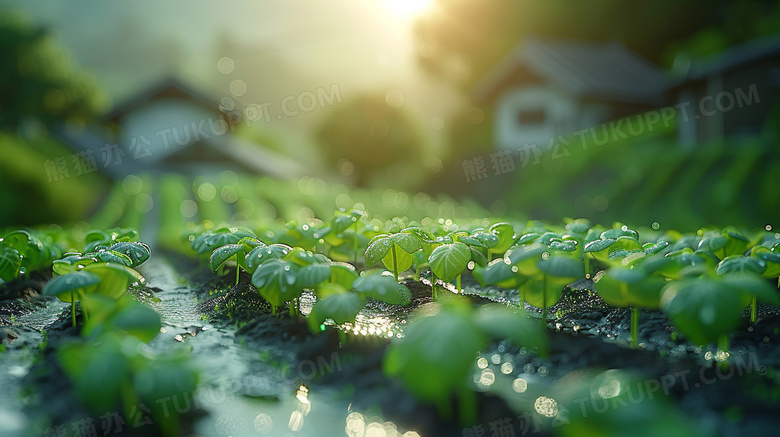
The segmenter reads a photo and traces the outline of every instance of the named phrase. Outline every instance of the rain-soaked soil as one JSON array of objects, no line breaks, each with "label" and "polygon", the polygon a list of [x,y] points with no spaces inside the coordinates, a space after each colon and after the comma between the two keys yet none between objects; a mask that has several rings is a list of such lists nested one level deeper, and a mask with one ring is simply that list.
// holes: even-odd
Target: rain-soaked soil
[{"label": "rain-soaked soil", "polygon": [[[201,371],[200,389],[182,396],[174,407],[183,415],[183,436],[415,436],[437,436],[498,435],[555,434],[561,428],[541,426],[509,397],[500,394],[513,386],[548,388],[590,369],[623,369],[636,376],[650,392],[668,401],[705,435],[772,435],[780,425],[780,380],[773,370],[780,365],[780,310],[760,305],[757,324],[745,323],[731,338],[729,368],[717,365],[725,357],[714,348],[699,348],[676,336],[663,312],[645,310],[641,313],[638,350],[629,348],[629,310],[609,307],[594,293],[591,281],[582,280],[567,287],[560,302],[549,310],[547,323],[551,348],[546,358],[506,341],[493,342],[475,358],[474,387],[478,392],[479,424],[464,429],[454,420],[441,421],[435,408],[412,398],[398,380],[385,377],[381,370],[382,354],[393,337],[402,337],[407,318],[414,308],[431,301],[429,282],[406,281],[414,296],[410,308],[371,301],[352,325],[340,327],[349,334],[340,336],[334,325],[312,336],[303,318],[271,313],[245,276],[236,288],[186,258],[156,255],[154,261],[138,268],[147,279],[147,289],[135,291],[136,297],[161,313],[162,331],[149,345],[151,351],[166,351],[176,347],[191,347],[191,358]],[[126,423],[121,432],[108,426],[106,416],[94,415],[81,407],[56,361],[54,348],[79,332],[70,326],[69,306],[55,299],[37,295],[48,277],[40,274],[27,281],[8,284],[0,290],[0,338],[5,349],[0,354],[0,436],[56,436],[107,435],[154,435],[153,427]],[[464,278],[464,294],[476,305],[492,302],[522,304],[516,291],[490,287],[482,290],[472,278]],[[301,313],[308,314],[315,298],[305,293],[300,300]],[[530,316],[540,318],[539,309],[524,305]]]}]

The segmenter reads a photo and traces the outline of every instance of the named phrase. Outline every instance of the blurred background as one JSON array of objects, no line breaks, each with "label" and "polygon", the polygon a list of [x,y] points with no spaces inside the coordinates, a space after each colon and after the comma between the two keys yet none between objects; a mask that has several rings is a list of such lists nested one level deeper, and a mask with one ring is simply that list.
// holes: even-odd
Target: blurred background
[{"label": "blurred background", "polygon": [[463,218],[488,215],[555,220],[581,216],[607,225],[614,221],[688,231],[711,225],[772,226],[780,211],[778,138],[780,125],[780,1],[674,0],[643,1],[357,0],[228,1],[201,5],[185,1],[114,3],[78,0],[66,2],[0,2],[0,227],[87,222],[94,227],[127,226],[158,228],[161,236],[189,221],[242,222],[265,219],[306,221],[358,203],[376,214]]}]

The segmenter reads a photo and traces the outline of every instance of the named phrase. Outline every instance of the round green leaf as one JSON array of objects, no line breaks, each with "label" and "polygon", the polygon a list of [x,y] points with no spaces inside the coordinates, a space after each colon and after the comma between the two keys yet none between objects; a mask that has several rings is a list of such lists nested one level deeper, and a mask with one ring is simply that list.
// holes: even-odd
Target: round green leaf
[{"label": "round green leaf", "polygon": [[511,266],[507,264],[503,258],[499,258],[490,262],[485,268],[477,267],[473,270],[473,275],[483,288],[489,285],[494,285],[502,288],[509,289],[516,288],[527,280],[527,277],[520,275],[514,271]]},{"label": "round green leaf", "polygon": [[354,289],[365,296],[391,304],[407,306],[411,303],[411,292],[403,285],[396,282],[392,276],[384,274],[369,274],[358,277],[353,284]]},{"label": "round green leaf", "polygon": [[315,303],[307,319],[307,323],[311,331],[315,333],[320,331],[320,326],[326,319],[330,318],[337,324],[341,324],[354,321],[357,315],[364,306],[363,300],[358,294],[349,292],[331,295]]},{"label": "round green leaf", "polygon": [[724,258],[718,265],[716,271],[719,275],[739,273],[754,273],[759,275],[763,274],[767,266],[766,262],[759,258],[755,257],[748,257],[740,255],[735,255]]},{"label": "round green leaf", "polygon": [[623,236],[628,237],[634,240],[638,240],[639,236],[635,230],[630,229],[626,227],[622,227],[603,231],[600,237],[602,239],[616,239]]},{"label": "round green leaf", "polygon": [[73,343],[64,345],[57,353],[58,358],[73,384],[77,396],[96,414],[107,411],[115,411],[119,406],[123,386],[130,376],[130,361],[123,354],[120,347],[118,338],[114,336],[109,336],[102,341],[95,344]]},{"label": "round green leaf", "polygon": [[84,271],[78,271],[55,277],[46,283],[42,291],[43,295],[55,296],[64,301],[70,302],[71,298],[71,294],[95,285],[101,281],[99,275]]},{"label": "round green leaf", "polygon": [[262,247],[267,245],[256,238],[252,237],[243,237],[239,242],[244,248],[244,253],[248,253],[253,249],[257,247]]},{"label": "round green leaf", "polygon": [[512,249],[505,254],[504,259],[510,264],[517,267],[519,273],[526,276],[532,276],[538,273],[537,261],[541,259],[543,254],[549,250],[546,246],[536,243],[523,246]]},{"label": "round green leaf", "polygon": [[521,246],[524,245],[534,242],[542,235],[538,233],[525,233],[514,243]]},{"label": "round green leaf", "polygon": [[464,388],[477,352],[481,347],[483,338],[468,317],[456,312],[443,310],[435,315],[415,320],[406,328],[404,337],[392,342],[384,358],[383,367],[385,373],[391,376],[399,376],[408,390],[421,400],[432,402],[448,402],[453,391]]},{"label": "round green leaf", "polygon": [[612,267],[598,281],[595,286],[597,293],[608,303],[615,306],[623,307],[631,305],[649,308],[658,308],[660,304],[661,293],[666,281],[656,277],[648,276],[644,270],[636,268],[630,269],[619,267]]},{"label": "round green leaf", "polygon": [[471,258],[471,252],[469,248],[466,244],[455,242],[455,243],[442,245],[434,249],[429,258],[429,264],[436,277],[446,282],[452,281],[466,269]]},{"label": "round green leaf", "polygon": [[544,257],[536,263],[539,270],[550,277],[556,283],[562,283],[567,284],[575,280],[585,276],[584,265],[582,261],[562,256],[549,256],[546,258]]},{"label": "round green leaf", "polygon": [[302,289],[309,289],[314,288],[331,277],[331,267],[326,264],[315,263],[304,267],[299,270],[296,275],[296,286]]},{"label": "round green leaf", "polygon": [[233,257],[244,259],[244,245],[235,243],[237,244],[227,244],[215,249],[211,254],[209,260],[210,271],[215,272],[224,264]]},{"label": "round green leaf", "polygon": [[336,234],[340,234],[346,230],[356,222],[357,218],[347,214],[339,214],[331,220],[331,228]]},{"label": "round green leaf", "polygon": [[21,266],[21,254],[15,249],[6,245],[0,245],[0,277],[3,281],[8,282],[16,278],[19,274],[19,270]]},{"label": "round green leaf", "polygon": [[151,255],[151,248],[146,243],[138,242],[122,242],[112,245],[107,249],[110,250],[122,253],[129,257],[132,261],[132,264],[128,267],[136,267],[148,260]]},{"label": "round green leaf", "polygon": [[128,256],[123,253],[115,251],[108,249],[91,254],[86,255],[88,258],[90,255],[94,256],[97,261],[115,263],[123,265],[130,267],[133,265],[133,261]]},{"label": "round green leaf", "polygon": [[762,275],[764,278],[775,278],[780,276],[780,253],[776,253],[763,246],[754,246],[751,250],[750,255],[766,262],[766,268]]},{"label": "round green leaf", "polygon": [[334,262],[330,264],[331,278],[330,276],[330,281],[334,283],[338,283],[346,289],[351,289],[354,281],[358,276],[358,274],[354,266],[348,263]]},{"label": "round green leaf", "polygon": [[490,337],[496,340],[511,339],[516,345],[530,348],[535,347],[539,350],[541,356],[545,354],[548,348],[548,341],[545,330],[539,324],[522,314],[516,313],[506,306],[499,304],[486,304],[475,311],[473,320],[477,327]]},{"label": "round green leaf", "polygon": [[502,253],[509,249],[512,246],[514,237],[514,229],[509,223],[496,223],[489,228],[489,231],[497,236],[497,243],[490,249],[494,252]]},{"label": "round green leaf", "polygon": [[100,282],[97,286],[94,291],[95,292],[117,299],[122,296],[126,292],[129,285],[138,282],[144,282],[144,278],[136,271],[129,267],[120,264],[110,263],[94,263],[85,266],[81,271],[92,273],[100,277]]},{"label": "round green leaf", "polygon": [[662,251],[668,247],[670,243],[667,241],[660,241],[654,244],[649,243],[643,247],[645,253],[649,255],[658,253]]},{"label": "round green leaf", "polygon": [[474,247],[470,247],[471,256],[471,260],[473,261],[475,265],[483,267],[487,265],[488,260],[486,256],[481,251]]},{"label": "round green leaf", "polygon": [[780,297],[778,297],[778,289],[756,274],[750,273],[734,273],[723,276],[722,282],[752,297],[755,297],[759,300],[774,305],[780,305]]},{"label": "round green leaf", "polygon": [[160,332],[161,320],[159,314],[151,308],[143,304],[138,303],[134,303],[124,308],[111,318],[108,323],[114,328],[122,330],[146,343],[150,341]]},{"label": "round green leaf", "polygon": [[365,264],[369,268],[380,262],[390,251],[394,243],[387,235],[380,235],[371,240],[364,254]]},{"label": "round green leaf", "polygon": [[[411,268],[413,261],[413,255],[397,248],[396,247],[395,256],[396,257],[395,264],[398,270],[398,273],[403,272]],[[391,251],[381,260],[386,269],[393,270],[394,266],[393,259],[393,252]]]},{"label": "round green leaf", "polygon": [[401,232],[402,233],[393,234],[389,237],[400,249],[409,254],[411,254],[416,251],[422,248],[420,240],[414,235],[409,233]]},{"label": "round green leaf", "polygon": [[673,282],[664,288],[661,301],[664,310],[669,316],[676,328],[692,342],[701,346],[716,342],[719,336],[727,334],[737,327],[740,321],[740,314],[749,302],[749,296],[722,281],[705,277],[688,279]]},{"label": "round green leaf", "polygon": [[[518,289],[523,300],[533,306],[539,308],[546,307],[550,307],[556,304],[561,297],[563,289],[560,284],[556,284],[549,280],[546,281],[542,278],[531,278]],[[545,281],[546,283],[546,291],[545,288]]]},{"label": "round green leaf", "polygon": [[246,254],[245,259],[246,271],[253,274],[261,264],[271,260],[277,260],[283,258],[291,251],[292,247],[282,244],[273,244],[266,246],[260,246],[256,247]]},{"label": "round green leaf", "polygon": [[285,302],[290,301],[300,296],[302,289],[296,286],[296,272],[297,266],[293,262],[272,259],[259,266],[252,276],[252,283],[258,290],[261,296],[274,306],[282,306]]}]

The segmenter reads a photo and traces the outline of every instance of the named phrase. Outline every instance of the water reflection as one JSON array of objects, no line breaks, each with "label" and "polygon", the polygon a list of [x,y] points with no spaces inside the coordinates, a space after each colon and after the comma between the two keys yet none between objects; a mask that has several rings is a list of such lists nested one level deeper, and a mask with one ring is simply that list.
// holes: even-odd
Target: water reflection
[{"label": "water reflection", "polygon": [[415,431],[407,431],[402,433],[398,429],[397,425],[390,421],[384,421],[381,417],[375,416],[368,418],[359,412],[353,411],[347,415],[346,420],[345,432],[348,437],[421,437],[419,433]]}]

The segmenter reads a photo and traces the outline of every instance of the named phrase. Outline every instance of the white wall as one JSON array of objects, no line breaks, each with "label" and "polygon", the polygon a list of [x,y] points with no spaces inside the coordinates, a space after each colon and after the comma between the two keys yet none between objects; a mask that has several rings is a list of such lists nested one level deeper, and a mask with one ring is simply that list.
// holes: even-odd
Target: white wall
[{"label": "white wall", "polygon": [[[505,91],[496,101],[494,120],[494,135],[498,148],[518,148],[528,144],[535,144],[543,149],[551,139],[558,135],[568,134],[580,129],[596,126],[609,118],[609,106],[595,102],[587,103],[580,102],[570,94],[550,85],[536,85],[511,88]],[[546,115],[544,124],[521,124],[518,118],[521,111],[543,110]]]}]

